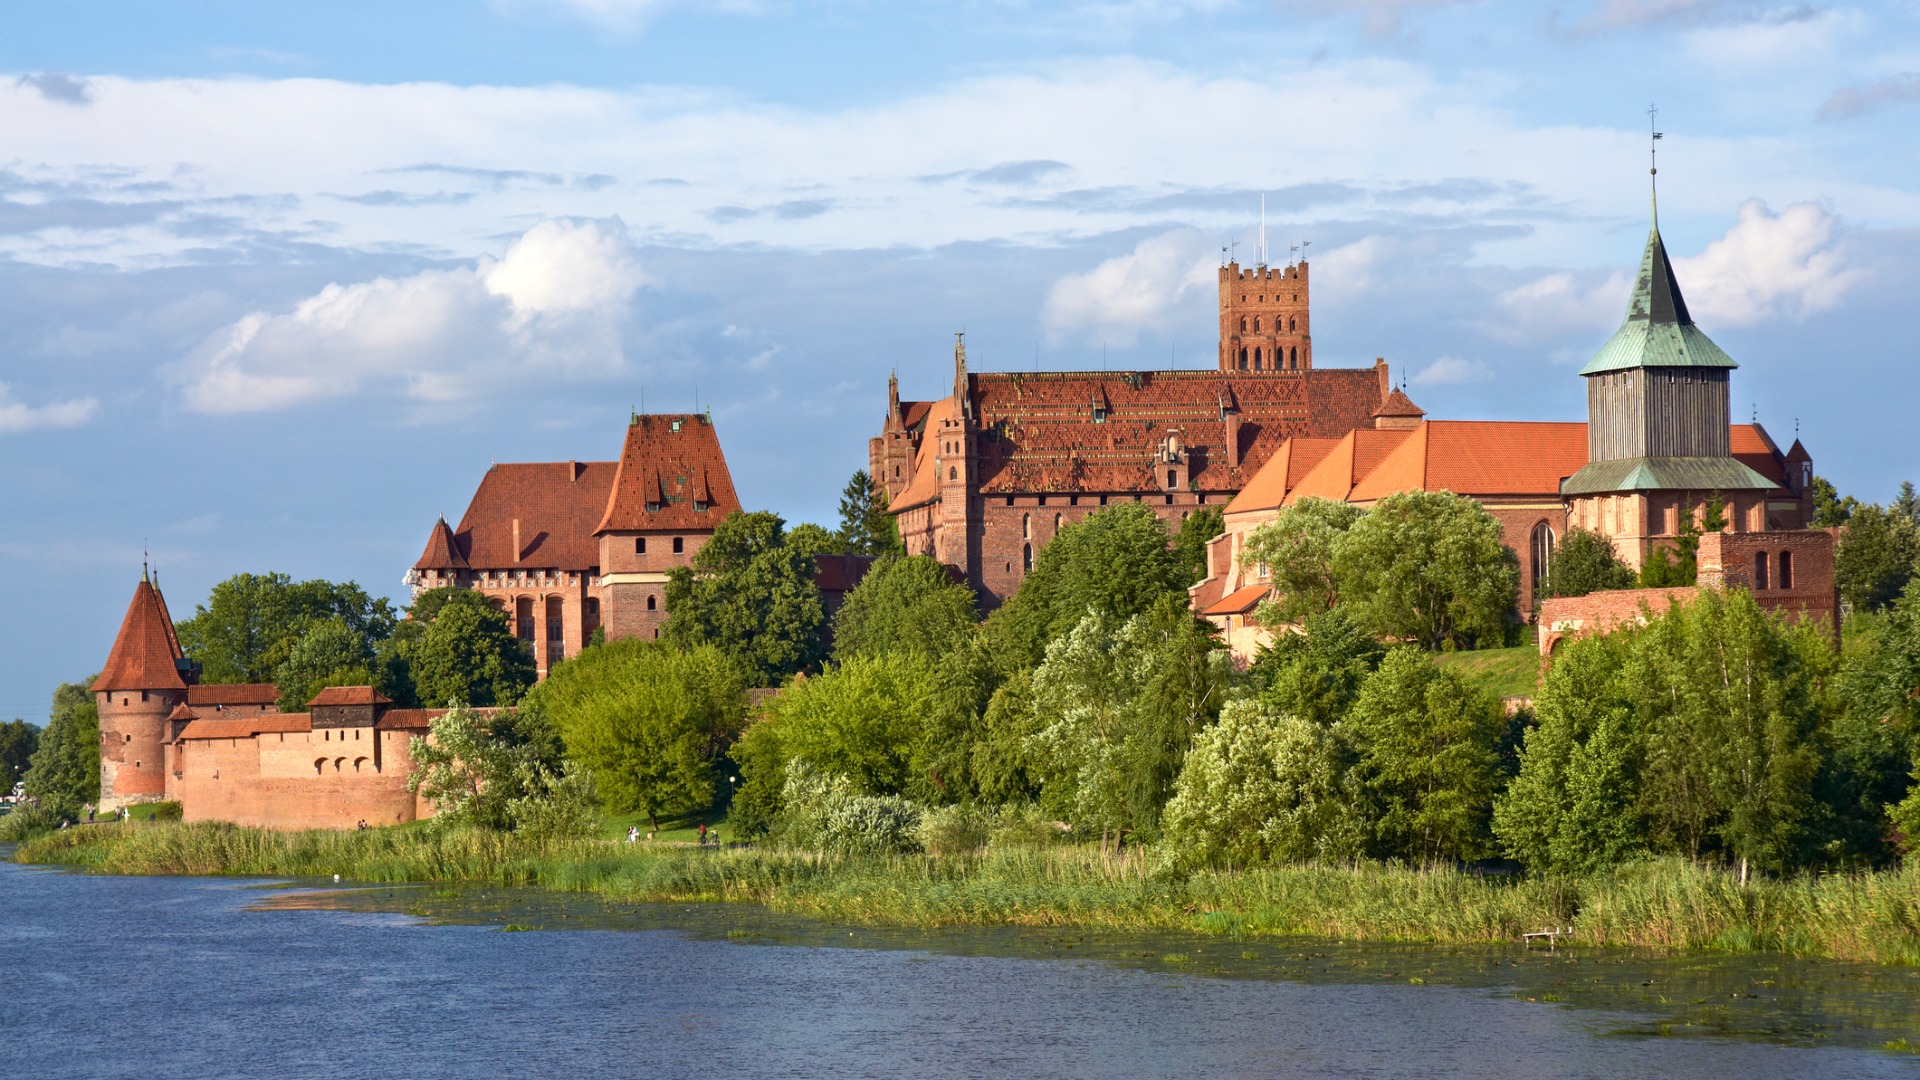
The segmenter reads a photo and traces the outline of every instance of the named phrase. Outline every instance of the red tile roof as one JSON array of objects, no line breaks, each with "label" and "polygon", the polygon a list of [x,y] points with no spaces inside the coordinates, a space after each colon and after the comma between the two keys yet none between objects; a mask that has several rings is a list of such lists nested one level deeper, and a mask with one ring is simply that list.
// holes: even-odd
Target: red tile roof
[{"label": "red tile roof", "polygon": [[94,692],[133,690],[184,690],[186,686],[176,662],[183,658],[160,592],[143,576],[135,591],[105,665],[92,686]]},{"label": "red tile roof", "polygon": [[938,455],[937,439],[931,432],[937,431],[940,424],[951,419],[955,411],[952,397],[931,403],[924,417],[930,432],[921,437],[916,453],[912,474],[906,487],[889,504],[889,511],[896,513],[929,503],[939,496],[944,481],[938,474],[935,462]]},{"label": "red tile roof", "polygon": [[278,686],[270,683],[237,683],[233,684],[213,684],[189,686],[187,692],[187,701],[190,705],[201,706],[251,705],[271,705],[280,697]]},{"label": "red tile roof", "polygon": [[712,529],[730,513],[741,508],[712,420],[703,414],[651,414],[635,417],[628,430],[617,473],[603,515],[594,532],[700,531]]},{"label": "red tile roof", "polygon": [[1760,424],[1735,425],[1730,427],[1730,448],[1732,456],[1776,485],[1785,486],[1785,458]]},{"label": "red tile roof", "polygon": [[1393,388],[1385,400],[1371,415],[1376,418],[1417,418],[1426,416],[1425,411],[1411,401],[1400,388]]},{"label": "red tile roof", "polygon": [[414,569],[438,569],[449,570],[470,568],[451,529],[443,517],[437,520],[425,549],[414,565]]},{"label": "red tile roof", "polygon": [[[599,552],[593,531],[606,507],[617,469],[616,462],[564,462],[496,464],[486,472],[453,537],[453,553],[471,569],[551,568],[563,571],[590,572],[598,568]],[[460,564],[430,563],[424,554],[417,569],[450,569]],[[514,549],[514,521],[519,521],[519,559]],[[435,547],[430,537],[428,553]]]},{"label": "red tile roof", "polygon": [[179,740],[223,738],[246,738],[267,733],[303,733],[311,731],[311,718],[308,713],[292,714],[265,714],[251,717],[235,718],[197,719],[188,723],[178,736]]},{"label": "red tile roof", "polygon": [[391,704],[391,700],[380,694],[372,686],[336,686],[324,688],[308,702],[309,707]]},{"label": "red tile roof", "polygon": [[1316,465],[1327,456],[1341,440],[1336,438],[1293,438],[1287,440],[1225,507],[1224,513],[1230,514],[1279,508],[1283,504],[1287,493]]},{"label": "red tile roof", "polygon": [[1586,424],[1570,422],[1426,421],[1359,481],[1349,495],[1350,502],[1370,502],[1399,491],[1447,491],[1476,497],[1523,496],[1558,499],[1561,481],[1588,463]]},{"label": "red tile roof", "polygon": [[1303,498],[1314,497],[1336,501],[1345,501],[1358,483],[1391,452],[1415,433],[1413,429],[1387,430],[1357,428],[1350,432],[1288,492],[1284,504],[1291,506]]},{"label": "red tile roof", "polygon": [[[408,730],[424,730],[429,728],[432,720],[446,714],[450,710],[441,709],[390,709],[381,715],[374,725],[377,730],[403,729]],[[491,715],[497,710],[484,709],[476,711],[484,715]]]},{"label": "red tile roof", "polygon": [[1202,616],[1217,616],[1243,614],[1252,612],[1271,590],[1268,585],[1251,585],[1240,588],[1222,598],[1201,612]]},{"label": "red tile roof", "polygon": [[187,704],[183,702],[175,707],[166,719],[170,722],[175,721],[189,721],[199,719],[199,714],[190,709]]}]

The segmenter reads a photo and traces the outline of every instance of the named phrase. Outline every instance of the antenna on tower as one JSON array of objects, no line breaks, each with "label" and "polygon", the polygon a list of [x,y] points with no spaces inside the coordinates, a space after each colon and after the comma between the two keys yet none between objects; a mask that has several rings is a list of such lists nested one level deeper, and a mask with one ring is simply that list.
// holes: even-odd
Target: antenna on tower
[{"label": "antenna on tower", "polygon": [[1648,109],[1650,140],[1650,189],[1653,220],[1657,229],[1657,144],[1663,137],[1663,133],[1657,130],[1657,104],[1650,104]]},{"label": "antenna on tower", "polygon": [[1261,195],[1260,208],[1259,250],[1258,255],[1259,265],[1263,270],[1268,264],[1268,253],[1266,227],[1266,216],[1264,191]]},{"label": "antenna on tower", "polygon": [[1289,267],[1294,264],[1300,251],[1300,245],[1290,245],[1289,258]]},{"label": "antenna on tower", "polygon": [[1300,245],[1301,259],[1302,263],[1306,261],[1306,250],[1310,245],[1312,241],[1303,239]]},{"label": "antenna on tower", "polygon": [[1230,246],[1230,262],[1237,262],[1237,247],[1240,241],[1234,239]]}]

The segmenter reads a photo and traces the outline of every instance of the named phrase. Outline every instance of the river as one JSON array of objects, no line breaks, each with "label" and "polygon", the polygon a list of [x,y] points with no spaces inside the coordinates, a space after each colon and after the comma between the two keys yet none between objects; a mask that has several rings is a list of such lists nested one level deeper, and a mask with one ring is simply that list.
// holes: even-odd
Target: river
[{"label": "river", "polygon": [[1015,930],[892,931],[826,926],[735,905],[623,905],[529,891],[422,888],[339,889],[223,879],[104,877],[0,863],[0,1077],[572,1078],[577,1077],[1735,1077],[1739,1078],[1920,1076],[1920,1055],[1881,1049],[1896,1038],[1920,1043],[1920,974],[1914,970],[1753,957],[1669,957],[1595,950],[1439,949]]}]

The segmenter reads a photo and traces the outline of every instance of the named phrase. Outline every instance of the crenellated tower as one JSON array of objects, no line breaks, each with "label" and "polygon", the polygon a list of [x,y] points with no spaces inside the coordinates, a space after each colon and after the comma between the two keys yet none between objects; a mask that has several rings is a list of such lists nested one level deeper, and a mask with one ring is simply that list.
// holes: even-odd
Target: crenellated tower
[{"label": "crenellated tower", "polygon": [[1285,267],[1260,266],[1245,268],[1233,261],[1219,268],[1220,327],[1219,340],[1219,370],[1237,372],[1305,370],[1312,369],[1308,264],[1304,260]]}]

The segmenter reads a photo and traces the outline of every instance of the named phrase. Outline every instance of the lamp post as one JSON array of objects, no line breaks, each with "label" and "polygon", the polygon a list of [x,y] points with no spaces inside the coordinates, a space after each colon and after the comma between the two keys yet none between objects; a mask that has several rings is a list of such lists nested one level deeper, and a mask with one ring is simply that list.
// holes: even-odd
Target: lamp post
[{"label": "lamp post", "polygon": [[737,775],[729,775],[729,797],[728,814],[730,819],[731,809],[731,805],[736,791],[737,779]]}]

